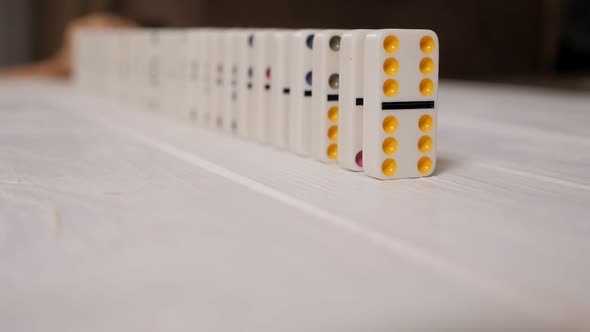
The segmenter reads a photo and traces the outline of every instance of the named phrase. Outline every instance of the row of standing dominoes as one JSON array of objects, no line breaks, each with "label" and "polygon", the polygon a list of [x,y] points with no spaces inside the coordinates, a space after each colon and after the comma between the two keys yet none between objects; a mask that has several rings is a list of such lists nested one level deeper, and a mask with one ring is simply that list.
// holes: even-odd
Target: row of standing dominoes
[{"label": "row of standing dominoes", "polygon": [[204,127],[215,129],[329,163],[334,162],[351,171],[363,171],[371,177],[382,179],[421,177],[432,174],[436,160],[436,116],[438,81],[438,37],[430,30],[385,29],[379,30],[204,29],[151,29],[84,31],[77,37],[75,77],[79,87],[119,98],[143,107],[175,115]]}]

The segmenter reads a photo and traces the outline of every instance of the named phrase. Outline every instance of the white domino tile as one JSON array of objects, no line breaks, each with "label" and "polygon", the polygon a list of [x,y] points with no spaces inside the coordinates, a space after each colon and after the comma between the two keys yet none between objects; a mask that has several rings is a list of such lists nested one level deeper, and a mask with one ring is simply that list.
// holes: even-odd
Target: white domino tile
[{"label": "white domino tile", "polygon": [[336,162],[338,158],[338,121],[339,105],[338,107],[340,76],[339,77],[340,57],[340,49],[341,35],[346,30],[324,30],[316,33],[314,40],[312,59],[312,67],[313,79],[312,90],[311,127],[311,154],[313,158],[323,162]]},{"label": "white domino tile", "polygon": [[253,85],[252,89],[253,93],[253,110],[251,119],[253,122],[251,128],[253,133],[252,137],[259,143],[266,144],[270,143],[269,130],[269,117],[271,97],[271,83],[270,79],[272,72],[270,64],[271,40],[273,30],[267,29],[263,29],[254,31],[253,48]]},{"label": "white domino tile", "polygon": [[437,35],[431,30],[413,30],[389,29],[375,31],[368,34],[365,43],[364,72],[363,163],[365,174],[378,179],[395,179],[429,176],[435,168],[437,139],[437,108],[439,47]]},{"label": "white domino tile", "polygon": [[311,104],[313,75],[312,72],[312,51],[314,43],[314,35],[318,30],[298,30],[293,35],[291,39],[291,50],[290,79],[292,84],[290,93],[291,97],[289,115],[289,149],[298,155],[303,156],[309,156],[311,151],[310,124],[311,126]]},{"label": "white domino tile", "polygon": [[291,63],[291,37],[292,31],[286,30],[281,30],[272,33],[271,56],[271,105],[269,113],[270,144],[278,148],[285,149],[288,147],[288,140],[289,132],[288,119],[290,111],[290,90],[291,84],[289,67]]},{"label": "white domino tile", "polygon": [[252,76],[253,72],[253,35],[253,31],[249,29],[239,29],[234,33],[235,40],[234,49],[237,56],[237,97],[238,101],[236,107],[237,133],[242,139],[247,139],[251,133],[250,126],[252,122],[251,119],[253,96],[252,90],[253,84]]},{"label": "white domino tile", "polygon": [[363,94],[363,72],[364,40],[369,30],[353,30],[346,32],[342,35],[340,53],[340,90],[338,124],[339,129],[338,144],[338,164],[344,168],[353,171],[362,171],[362,146]]},{"label": "white domino tile", "polygon": [[204,121],[210,129],[221,129],[223,125],[223,115],[222,111],[223,107],[223,84],[224,72],[226,69],[223,63],[223,41],[222,39],[223,33],[221,29],[210,29],[207,35],[208,51],[208,60],[207,58],[208,67],[209,95],[207,103],[207,109]]}]

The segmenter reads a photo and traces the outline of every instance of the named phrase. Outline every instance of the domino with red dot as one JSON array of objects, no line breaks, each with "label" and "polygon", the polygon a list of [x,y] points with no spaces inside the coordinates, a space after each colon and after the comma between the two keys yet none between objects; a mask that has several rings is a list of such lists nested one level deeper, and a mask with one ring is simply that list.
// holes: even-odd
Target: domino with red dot
[{"label": "domino with red dot", "polygon": [[251,128],[254,140],[262,144],[266,144],[270,143],[269,132],[269,117],[271,97],[271,80],[272,70],[270,64],[271,40],[273,30],[267,29],[263,29],[254,31],[253,50],[253,58],[254,62],[253,71],[253,112],[251,120],[253,121]]},{"label": "domino with red dot", "polygon": [[353,171],[362,171],[363,149],[362,125],[363,121],[363,76],[364,70],[363,66],[364,46],[364,41],[367,34],[370,30],[352,30],[344,33],[341,38],[340,61],[340,91],[338,123],[339,132],[338,145],[339,154],[338,158],[338,162],[341,167]]}]

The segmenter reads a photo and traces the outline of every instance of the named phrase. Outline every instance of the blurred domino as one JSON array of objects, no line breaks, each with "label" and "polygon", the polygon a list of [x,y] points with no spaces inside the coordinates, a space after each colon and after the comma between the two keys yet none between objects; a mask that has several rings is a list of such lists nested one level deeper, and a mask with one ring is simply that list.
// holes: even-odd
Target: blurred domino
[{"label": "blurred domino", "polygon": [[127,31],[122,31],[115,35],[111,35],[111,37],[114,41],[114,49],[112,55],[113,75],[112,80],[110,85],[113,90],[111,96],[120,101],[124,101],[126,94],[127,85],[126,82],[126,65],[128,53],[128,48],[125,33]]},{"label": "blurred domino", "polygon": [[163,81],[161,93],[163,98],[162,109],[164,113],[178,118],[182,117],[186,114],[185,93],[186,83],[185,85],[186,77],[187,37],[186,30],[180,29],[165,29],[160,32],[161,40],[161,45],[160,49],[162,58],[161,64],[163,73],[162,77]]},{"label": "blurred domino", "polygon": [[236,91],[238,100],[237,105],[237,133],[242,138],[248,138],[251,133],[250,127],[253,123],[251,114],[253,111],[253,94],[252,90],[253,86],[253,50],[254,36],[252,30],[242,29],[235,32],[235,51],[237,58],[237,87]]},{"label": "blurred domino", "polygon": [[291,63],[290,44],[290,39],[292,32],[285,30],[272,32],[271,59],[271,66],[272,70],[271,77],[271,105],[269,114],[270,130],[270,139],[271,145],[282,149],[286,149],[288,145],[288,119],[290,103],[290,84],[288,67]]},{"label": "blurred domino", "polygon": [[252,118],[253,124],[250,128],[254,131],[252,136],[257,142],[265,144],[269,142],[269,117],[271,94],[271,80],[270,51],[272,30],[265,29],[254,31],[253,50],[254,63],[253,70],[253,97],[254,97]]},{"label": "blurred domino", "polygon": [[223,50],[223,64],[224,68],[223,72],[222,109],[222,127],[224,132],[231,133],[235,131],[237,127],[236,111],[237,101],[237,81],[238,77],[237,58],[237,46],[236,42],[237,36],[237,31],[234,29],[230,29],[223,32],[222,36]]},{"label": "blurred domino", "polygon": [[212,85],[212,63],[210,60],[210,34],[212,30],[207,28],[200,31],[201,34],[199,43],[201,46],[198,54],[200,61],[199,70],[199,82],[200,80],[199,93],[201,96],[197,102],[197,109],[200,110],[197,116],[197,124],[203,128],[208,128],[210,123],[211,115],[209,104],[210,105]]},{"label": "blurred domino", "polygon": [[339,108],[338,104],[339,96],[339,82],[340,48],[341,36],[344,30],[324,30],[315,34],[312,60],[313,58],[312,71],[313,75],[312,94],[311,137],[311,153],[313,158],[325,162],[335,162],[338,158],[338,122]]},{"label": "blurred domino", "polygon": [[144,65],[145,55],[142,50],[140,40],[143,30],[139,29],[130,29],[128,33],[129,34],[130,52],[130,76],[129,81],[130,97],[129,101],[135,106],[139,106],[141,101],[142,87],[140,79],[143,65]]},{"label": "blurred domino", "polygon": [[155,29],[149,29],[141,37],[141,41],[142,47],[145,51],[146,65],[142,68],[144,71],[143,75],[145,84],[143,101],[149,110],[158,111],[161,107],[161,85],[162,83],[160,41],[159,30]]},{"label": "blurred domino", "polygon": [[117,83],[118,77],[118,67],[117,58],[119,54],[118,48],[119,44],[118,41],[119,35],[114,35],[110,29],[107,29],[101,32],[101,37],[103,45],[104,55],[104,71],[105,75],[102,87],[102,93],[106,96],[112,98],[116,98],[119,87]]},{"label": "blurred domino", "polygon": [[81,30],[74,34],[74,69],[72,77],[74,83],[77,89],[86,91],[90,91],[92,79],[91,70],[93,68],[92,59],[92,44],[91,31],[87,30]]},{"label": "blurred domino", "polygon": [[290,95],[290,104],[288,124],[289,142],[289,147],[292,152],[302,156],[308,156],[310,153],[310,146],[311,142],[310,137],[311,113],[312,83],[312,50],[314,46],[314,35],[317,30],[298,30],[293,35],[291,39],[291,52],[290,77],[291,82]]},{"label": "blurred domino", "polygon": [[364,40],[369,30],[354,30],[346,32],[342,36],[341,42],[340,73],[340,89],[338,125],[339,130],[338,147],[339,153],[338,162],[340,166],[346,169],[354,171],[362,171],[362,147],[363,143],[362,139],[363,101],[363,68]]},{"label": "blurred domino", "polygon": [[364,71],[363,162],[364,170],[369,176],[380,179],[395,179],[428,176],[434,171],[436,160],[436,132],[437,118],[436,114],[438,82],[439,47],[437,35],[431,30],[411,30],[390,29],[371,32],[367,35],[365,42]]},{"label": "blurred domino", "polygon": [[200,79],[201,74],[200,70],[201,60],[200,54],[201,46],[201,31],[197,29],[191,29],[187,34],[187,60],[186,67],[187,71],[186,84],[186,93],[185,98],[187,107],[186,110],[185,118],[196,124],[199,117],[200,110],[199,105],[199,101],[202,97],[200,91],[201,82]]},{"label": "blurred domino", "polygon": [[117,61],[118,63],[118,98],[126,103],[130,103],[132,99],[131,62],[132,62],[131,53],[131,30],[123,30],[118,33],[118,40],[119,44],[118,49],[119,52]]},{"label": "blurred domino", "polygon": [[223,32],[219,29],[210,29],[207,33],[207,51],[209,79],[208,86],[208,95],[204,123],[206,123],[206,127],[214,129],[221,129],[223,125],[223,115],[222,111],[223,103],[223,85],[224,70],[227,70],[223,63],[223,45],[222,38]]}]

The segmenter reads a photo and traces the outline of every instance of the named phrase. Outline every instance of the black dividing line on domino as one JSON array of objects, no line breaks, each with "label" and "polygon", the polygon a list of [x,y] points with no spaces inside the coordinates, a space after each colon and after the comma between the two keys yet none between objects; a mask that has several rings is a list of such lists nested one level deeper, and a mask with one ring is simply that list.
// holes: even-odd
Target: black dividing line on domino
[{"label": "black dividing line on domino", "polygon": [[409,101],[405,102],[382,102],[382,110],[394,110],[415,109],[433,109],[435,105],[434,101]]}]

